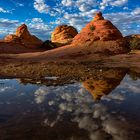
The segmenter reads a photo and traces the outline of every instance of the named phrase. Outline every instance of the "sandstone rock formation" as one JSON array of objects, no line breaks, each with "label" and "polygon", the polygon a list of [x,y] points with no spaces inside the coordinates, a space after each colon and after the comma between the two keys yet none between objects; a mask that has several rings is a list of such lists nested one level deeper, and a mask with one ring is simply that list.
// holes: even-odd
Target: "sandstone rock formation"
[{"label": "sandstone rock formation", "polygon": [[73,42],[82,41],[82,42],[89,41],[95,41],[99,40],[106,41],[120,39],[123,37],[121,33],[109,20],[105,20],[102,16],[102,13],[100,12],[96,14],[94,19],[83,28],[79,34],[75,37]]},{"label": "sandstone rock formation", "polygon": [[98,52],[103,52],[106,50],[107,50],[115,54],[124,53],[128,51],[129,50],[125,47],[126,43],[126,42],[121,33],[109,20],[105,20],[101,12],[100,12],[96,14],[94,19],[83,28],[80,33],[75,36],[73,40],[72,45],[76,46],[78,45],[87,46],[91,46],[95,47],[95,51]]},{"label": "sandstone rock formation", "polygon": [[51,41],[57,45],[55,46],[62,46],[67,45],[71,43],[73,38],[79,33],[77,31],[74,27],[66,25],[62,25],[57,27],[56,27],[54,31],[52,33],[51,37]]},{"label": "sandstone rock formation", "polygon": [[24,24],[22,24],[22,25],[18,27],[15,34],[11,34],[5,37],[4,40],[5,42],[9,42],[18,43],[22,45],[27,48],[35,49],[40,47],[40,46],[43,42],[35,36],[30,34],[26,25]]}]

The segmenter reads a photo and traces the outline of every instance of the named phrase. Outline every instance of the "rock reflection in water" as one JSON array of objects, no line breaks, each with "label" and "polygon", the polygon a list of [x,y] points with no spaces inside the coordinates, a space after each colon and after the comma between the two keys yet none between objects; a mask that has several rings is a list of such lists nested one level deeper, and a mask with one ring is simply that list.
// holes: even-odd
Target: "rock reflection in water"
[{"label": "rock reflection in water", "polygon": [[101,74],[99,76],[97,75],[93,77],[89,77],[88,79],[83,82],[84,87],[90,92],[95,100],[100,100],[101,97],[108,94],[114,89],[118,86],[123,79],[126,73],[124,70],[114,70],[110,69],[106,71],[105,71],[101,69],[100,72]]},{"label": "rock reflection in water", "polygon": [[[83,82],[78,81],[74,83],[70,81],[66,84],[62,86],[61,80],[57,81],[53,80],[49,82],[50,86],[46,86],[48,81],[45,81],[42,86],[36,79],[36,85],[29,84],[25,85],[19,83],[19,81],[14,80],[5,81],[5,87],[11,87],[4,90],[0,93],[0,119],[5,116],[5,121],[0,122],[0,139],[17,139],[24,140],[28,139],[35,140],[45,140],[43,139],[52,140],[96,140],[136,140],[140,139],[140,126],[139,115],[140,103],[136,102],[135,98],[140,99],[139,94],[134,94],[135,96],[129,93],[130,90],[128,86],[129,84],[132,86],[139,87],[140,86],[139,82],[133,85],[133,81],[127,76],[122,80],[126,73],[125,70],[109,69],[101,69],[93,71],[92,74],[85,75]],[[98,93],[95,97],[106,95],[105,98],[101,98],[101,100],[97,102],[98,101],[93,100],[92,95]],[[126,98],[115,98],[119,91]],[[99,92],[95,92],[88,87],[90,87],[89,83],[95,87],[95,89]],[[9,86],[11,81],[12,84],[13,82],[13,86]],[[127,109],[133,108],[131,112]],[[54,82],[58,84],[52,86]],[[94,93],[89,95],[89,92]],[[126,79],[128,84],[126,86]],[[114,92],[109,94],[112,90]],[[134,116],[133,113],[137,113]],[[129,100],[132,99],[132,102]],[[135,116],[135,119],[132,117]],[[29,83],[29,79],[27,83]],[[7,96],[8,98],[4,97]]]}]

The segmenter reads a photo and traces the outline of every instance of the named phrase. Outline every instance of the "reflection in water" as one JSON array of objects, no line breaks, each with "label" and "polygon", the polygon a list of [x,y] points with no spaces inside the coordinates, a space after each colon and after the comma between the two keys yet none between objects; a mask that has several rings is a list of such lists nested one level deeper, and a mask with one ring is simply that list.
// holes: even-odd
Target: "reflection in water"
[{"label": "reflection in water", "polygon": [[102,76],[98,77],[95,78],[91,77],[90,78],[83,82],[84,87],[92,94],[94,99],[96,100],[100,100],[100,99],[103,95],[107,95],[108,94],[114,89],[118,86],[124,77],[126,73],[124,71],[120,70],[109,70],[106,72],[105,70],[105,72],[102,70],[101,69]]},{"label": "reflection in water", "polygon": [[[20,83],[19,80],[0,80],[0,82],[4,82],[5,86],[0,88],[0,139],[11,139],[29,140],[27,139],[36,140],[45,140],[43,139],[52,140],[103,140],[140,140],[140,120],[139,122],[140,114],[139,112],[140,108],[140,91],[140,80],[134,81],[127,75],[125,76],[125,71],[121,70],[107,69],[101,69],[94,71],[94,73],[87,75],[83,78],[82,82],[78,81],[74,83],[70,81],[66,84],[62,86],[61,79],[57,81],[55,80],[49,81],[49,87],[46,80],[42,86],[40,80],[36,80],[35,85],[29,83],[29,79],[26,85]],[[100,99],[100,101],[93,100],[93,95],[95,99]]]}]

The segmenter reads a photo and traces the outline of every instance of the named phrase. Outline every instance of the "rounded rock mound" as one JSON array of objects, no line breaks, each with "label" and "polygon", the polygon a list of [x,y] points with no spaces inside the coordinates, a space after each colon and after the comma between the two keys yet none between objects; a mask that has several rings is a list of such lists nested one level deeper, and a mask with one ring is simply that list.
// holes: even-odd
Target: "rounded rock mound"
[{"label": "rounded rock mound", "polygon": [[55,46],[59,46],[57,47],[67,45],[71,43],[73,39],[78,33],[76,29],[72,26],[65,25],[61,25],[57,27],[56,27],[54,31],[52,32],[51,37],[51,41],[57,45]]},{"label": "rounded rock mound", "polygon": [[92,46],[93,49],[94,47],[95,52],[100,52],[102,53],[107,52],[110,54],[119,54],[128,52],[129,50],[126,45],[126,41],[119,30],[108,20],[104,19],[101,12],[100,12],[96,14],[93,20],[86,25],[81,31],[80,33],[75,36],[72,42],[72,45],[75,46]]},{"label": "rounded rock mound", "polygon": [[77,42],[77,41],[81,42],[81,41],[83,42],[91,40],[89,41],[95,41],[99,40],[106,41],[119,39],[123,37],[121,33],[109,20],[105,20],[104,17],[103,17],[101,12],[100,12],[96,14],[93,20],[84,27],[79,34],[75,37],[73,42]]}]

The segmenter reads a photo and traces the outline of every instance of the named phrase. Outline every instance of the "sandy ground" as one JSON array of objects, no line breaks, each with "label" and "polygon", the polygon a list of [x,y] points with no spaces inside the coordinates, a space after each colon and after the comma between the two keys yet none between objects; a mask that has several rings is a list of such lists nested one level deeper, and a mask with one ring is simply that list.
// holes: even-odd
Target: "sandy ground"
[{"label": "sandy ground", "polygon": [[[42,52],[25,53],[17,54],[0,54],[0,66],[10,64],[23,63],[27,64],[28,63],[46,63],[55,62],[56,64],[60,62],[68,63],[66,62],[77,63],[83,62],[90,63],[95,63],[99,65],[110,67],[139,67],[140,65],[140,51],[134,51],[128,54],[111,55],[100,53],[94,53],[89,49],[85,51],[80,49],[76,49],[79,50],[81,50],[72,53],[68,53],[63,47],[59,48],[56,48],[58,49]],[[74,48],[76,47],[73,47],[74,51],[75,50]],[[67,55],[68,54],[70,55]]]},{"label": "sandy ground", "polygon": [[47,52],[24,53],[22,54],[0,54],[0,77],[27,77],[31,78],[36,77],[36,78],[46,76],[58,76],[67,75],[70,77],[78,75],[86,75],[85,71],[89,69],[93,69],[108,68],[121,68],[126,69],[129,71],[130,69],[136,72],[136,73],[140,73],[140,51],[130,52],[132,53],[127,54],[123,54],[111,56],[108,56],[100,54],[96,54],[88,53],[86,54],[82,53],[80,54],[79,52],[74,54],[74,55],[67,57],[52,57],[48,58],[48,56],[51,56],[53,51],[49,51],[49,53]]}]

